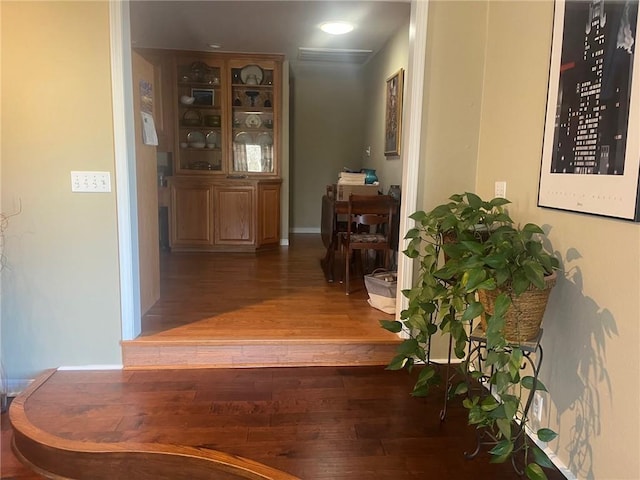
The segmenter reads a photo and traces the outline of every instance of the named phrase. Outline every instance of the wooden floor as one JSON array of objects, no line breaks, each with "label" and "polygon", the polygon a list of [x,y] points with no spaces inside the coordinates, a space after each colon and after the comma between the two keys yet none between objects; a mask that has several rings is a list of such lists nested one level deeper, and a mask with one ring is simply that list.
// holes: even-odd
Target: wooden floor
[{"label": "wooden floor", "polygon": [[[451,401],[445,422],[438,417],[443,402],[442,389],[427,399],[412,398],[409,393],[415,378],[403,371],[387,371],[380,367],[304,367],[296,368],[94,371],[57,371],[25,399],[17,398],[11,408],[11,420],[27,438],[18,437],[18,445],[49,470],[66,478],[108,479],[129,478],[143,479],[258,478],[321,480],[489,479],[502,480],[519,478],[508,464],[489,464],[486,451],[472,461],[464,458],[464,450],[473,451],[476,440],[474,428],[467,425],[466,412],[459,400]],[[191,461],[194,453],[214,455],[218,452],[243,457],[291,475],[251,477],[217,476],[214,464],[201,473]],[[148,454],[142,466],[131,460],[124,464],[109,458],[109,452]],[[39,478],[5,469],[6,447],[3,443],[2,478]],[[167,451],[183,455],[177,464],[159,460]],[[555,480],[565,478],[557,472],[549,472],[549,478]],[[69,451],[84,452],[84,456],[70,455]]]},{"label": "wooden floor", "polygon": [[[123,345],[126,369],[111,371],[53,371],[42,377],[13,402],[10,412],[18,454],[59,478],[105,479],[219,479],[303,480],[518,479],[510,465],[489,465],[486,452],[474,460],[465,460],[463,451],[475,448],[475,430],[467,424],[467,413],[458,400],[451,402],[445,422],[439,420],[444,391],[437,391],[428,399],[416,399],[408,395],[415,379],[406,372],[385,371],[384,366],[394,353],[398,338],[379,327],[378,320],[392,317],[370,307],[362,282],[346,297],[342,283],[326,283],[319,261],[324,252],[318,235],[293,236],[290,247],[255,255],[163,254],[162,298],[144,318],[142,337]],[[8,446],[12,427],[2,414],[1,478],[24,480],[42,478],[19,463]],[[557,471],[549,473],[550,480],[565,478]]]},{"label": "wooden floor", "polygon": [[346,295],[343,283],[327,283],[319,262],[325,252],[319,234],[311,235],[292,235],[289,246],[256,254],[164,253],[161,259],[161,298],[143,318],[143,335],[133,341],[123,342],[123,360],[126,367],[131,368],[308,366],[313,365],[385,365],[396,349],[397,337],[379,327],[379,320],[393,317],[371,307],[367,302],[368,296],[361,276],[355,281],[350,295]]}]

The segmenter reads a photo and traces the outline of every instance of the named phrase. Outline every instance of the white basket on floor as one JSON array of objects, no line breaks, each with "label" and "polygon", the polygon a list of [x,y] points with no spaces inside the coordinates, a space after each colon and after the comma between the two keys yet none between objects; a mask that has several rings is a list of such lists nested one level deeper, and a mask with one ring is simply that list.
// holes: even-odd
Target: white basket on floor
[{"label": "white basket on floor", "polygon": [[369,295],[368,303],[373,307],[388,314],[395,314],[397,283],[397,272],[393,272],[385,270],[378,269],[370,274],[364,276],[365,286]]}]

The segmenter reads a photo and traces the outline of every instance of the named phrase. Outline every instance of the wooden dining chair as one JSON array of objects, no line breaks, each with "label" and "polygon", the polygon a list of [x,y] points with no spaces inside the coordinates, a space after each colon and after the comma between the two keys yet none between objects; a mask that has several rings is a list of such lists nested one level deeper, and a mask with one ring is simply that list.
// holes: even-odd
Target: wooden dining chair
[{"label": "wooden dining chair", "polygon": [[344,252],[345,264],[345,286],[346,294],[350,295],[350,280],[352,257],[353,251],[363,251],[374,250],[382,253],[384,269],[389,267],[389,253],[391,245],[391,229],[393,217],[396,207],[396,202],[394,198],[388,195],[359,195],[351,194],[349,197],[347,222],[346,231],[341,233],[341,248]]}]

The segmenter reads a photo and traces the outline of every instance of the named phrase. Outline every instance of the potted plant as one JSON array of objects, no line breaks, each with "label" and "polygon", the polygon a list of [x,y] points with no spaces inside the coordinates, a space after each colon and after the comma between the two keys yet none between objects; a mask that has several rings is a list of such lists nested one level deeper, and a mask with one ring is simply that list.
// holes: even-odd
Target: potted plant
[{"label": "potted plant", "polygon": [[[524,355],[522,344],[536,336],[540,324],[524,328],[530,308],[519,303],[534,294],[541,320],[549,290],[553,285],[559,262],[544,247],[543,230],[535,224],[516,226],[504,207],[511,202],[500,197],[486,202],[474,193],[452,195],[449,202],[438,206],[428,212],[419,211],[411,215],[416,224],[405,236],[410,241],[404,254],[419,261],[417,280],[412,288],[402,292],[409,300],[408,308],[401,312],[400,321],[381,321],[382,326],[393,332],[405,331],[408,337],[399,346],[398,353],[389,364],[388,369],[411,369],[416,363],[423,364],[412,393],[417,396],[426,396],[431,386],[440,382],[439,367],[430,361],[431,337],[439,333],[450,333],[456,357],[462,359],[461,368],[465,379],[452,388],[450,394],[466,395],[463,405],[469,409],[469,423],[478,427],[494,446],[489,450],[494,462],[512,461],[517,470],[515,454],[523,454],[527,477],[534,480],[547,478],[540,466],[551,466],[542,451],[528,440],[524,431],[527,422],[532,390],[547,390],[535,376],[521,374]],[[471,323],[478,317],[483,317],[486,348],[483,370],[474,370],[467,354],[471,352],[469,330]],[[476,393],[470,388],[473,381],[479,381],[491,391],[492,395]],[[539,429],[536,434],[543,441],[549,441],[557,435],[551,429]]]}]

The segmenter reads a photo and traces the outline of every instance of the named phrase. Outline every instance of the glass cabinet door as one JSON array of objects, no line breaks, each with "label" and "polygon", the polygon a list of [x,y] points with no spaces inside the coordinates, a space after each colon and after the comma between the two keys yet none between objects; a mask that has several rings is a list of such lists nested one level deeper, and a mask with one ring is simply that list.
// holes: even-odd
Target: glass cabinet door
[{"label": "glass cabinet door", "polygon": [[177,101],[178,105],[177,128],[177,169],[190,172],[223,171],[222,106],[224,102],[222,91],[222,71],[221,62],[208,59],[204,61],[196,57],[188,58],[180,57],[176,66],[177,80]]},{"label": "glass cabinet door", "polygon": [[275,66],[273,62],[255,62],[257,63],[235,61],[230,63],[231,89],[231,114],[232,146],[230,171],[237,174],[268,174],[272,175],[277,173],[275,142],[277,126],[276,103],[274,84],[276,80]]}]

